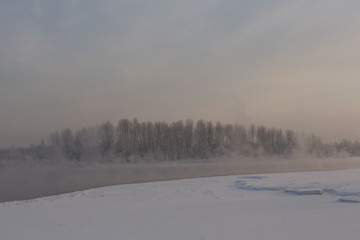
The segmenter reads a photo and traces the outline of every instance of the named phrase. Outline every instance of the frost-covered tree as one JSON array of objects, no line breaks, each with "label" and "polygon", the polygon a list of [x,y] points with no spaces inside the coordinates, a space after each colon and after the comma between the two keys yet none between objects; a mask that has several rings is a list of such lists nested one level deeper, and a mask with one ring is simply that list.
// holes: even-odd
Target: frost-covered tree
[{"label": "frost-covered tree", "polygon": [[118,123],[116,130],[116,151],[119,155],[127,157],[132,153],[131,146],[131,135],[130,137],[131,131],[131,122],[127,119],[120,119]]},{"label": "frost-covered tree", "polygon": [[198,120],[196,124],[194,136],[195,136],[196,155],[201,156],[199,157],[204,158],[207,156],[208,148],[207,138],[206,129],[206,124],[204,120]]},{"label": "frost-covered tree", "polygon": [[101,125],[99,129],[98,135],[100,140],[100,152],[103,156],[108,155],[113,152],[115,141],[115,128],[110,121],[107,121],[107,122]]},{"label": "frost-covered tree", "polygon": [[70,159],[72,159],[74,156],[74,137],[72,131],[68,128],[67,128],[61,131],[61,144],[64,156]]},{"label": "frost-covered tree", "polygon": [[194,129],[194,124],[192,120],[188,119],[185,123],[183,137],[184,138],[183,143],[184,141],[184,147],[185,157],[190,157],[193,155],[194,137],[194,133],[193,135]]}]

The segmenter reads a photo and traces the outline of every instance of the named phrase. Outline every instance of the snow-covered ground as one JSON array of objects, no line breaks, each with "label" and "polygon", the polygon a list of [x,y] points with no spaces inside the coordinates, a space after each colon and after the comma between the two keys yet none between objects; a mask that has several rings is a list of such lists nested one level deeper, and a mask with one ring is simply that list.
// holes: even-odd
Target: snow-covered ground
[{"label": "snow-covered ground", "polygon": [[[360,195],[360,169],[335,171],[246,175],[203,178],[113,186],[25,201],[0,203],[0,239],[9,240],[69,239],[86,240],[96,239],[153,240],[190,240],[265,239],[269,240],[324,239],[359,239],[360,235]],[[311,189],[315,195],[302,195],[297,193]],[[325,192],[320,196],[318,190]]]}]

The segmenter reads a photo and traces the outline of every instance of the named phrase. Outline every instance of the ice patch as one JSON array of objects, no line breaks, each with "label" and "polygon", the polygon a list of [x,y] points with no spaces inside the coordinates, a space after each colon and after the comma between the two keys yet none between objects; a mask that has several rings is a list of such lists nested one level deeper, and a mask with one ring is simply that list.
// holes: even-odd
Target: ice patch
[{"label": "ice patch", "polygon": [[240,178],[244,179],[265,179],[268,177],[264,176],[244,176]]},{"label": "ice patch", "polygon": [[[354,181],[334,182],[334,180],[329,178],[324,178],[321,173],[318,173],[318,176],[313,176],[308,179],[299,179],[295,180],[294,177],[295,173],[293,176],[285,174],[281,175],[277,178],[275,177],[269,178],[266,176],[250,175],[252,176],[241,176],[235,181],[233,186],[237,189],[243,190],[254,191],[273,191],[292,194],[297,195],[321,195],[325,194],[346,197],[354,196],[355,197],[359,197],[359,202],[360,200],[359,181]],[[349,199],[341,199],[345,201],[349,201]],[[350,199],[351,201],[354,199]]]},{"label": "ice patch", "polygon": [[360,203],[360,199],[353,199],[345,198],[342,198],[338,199],[338,202],[349,203]]},{"label": "ice patch", "polygon": [[324,194],[324,190],[322,189],[285,189],[286,194],[287,193],[290,193],[298,195],[320,195]]},{"label": "ice patch", "polygon": [[234,186],[238,189],[244,190],[259,191],[283,191],[287,188],[279,187],[258,187],[250,185],[247,184],[247,181],[241,180],[237,180],[236,182],[235,180]]}]

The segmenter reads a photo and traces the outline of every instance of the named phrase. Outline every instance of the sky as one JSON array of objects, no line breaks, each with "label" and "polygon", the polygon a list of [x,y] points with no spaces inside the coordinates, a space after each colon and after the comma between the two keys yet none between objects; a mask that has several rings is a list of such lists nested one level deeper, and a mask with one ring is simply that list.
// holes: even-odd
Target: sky
[{"label": "sky", "polygon": [[0,5],[0,147],[26,146],[32,143],[37,144],[51,132],[69,127],[74,130],[102,123],[109,120],[115,124],[122,118],[137,118],[142,121],[202,119],[232,123],[264,125],[268,127],[289,128],[301,133],[315,133],[330,141],[345,139],[360,140],[360,28],[359,1],[345,0],[287,1],[273,0],[116,0],[1,0]]}]

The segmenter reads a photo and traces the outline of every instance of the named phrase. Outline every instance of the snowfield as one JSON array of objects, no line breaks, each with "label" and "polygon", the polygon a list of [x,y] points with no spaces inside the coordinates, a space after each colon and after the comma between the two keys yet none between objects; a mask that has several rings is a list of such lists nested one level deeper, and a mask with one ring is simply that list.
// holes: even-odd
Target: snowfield
[{"label": "snowfield", "polygon": [[[0,239],[9,240],[69,239],[84,240],[113,239],[136,240],[190,240],[265,239],[269,240],[324,239],[359,239],[360,213],[360,169],[334,171],[245,175],[191,179],[112,186],[25,201],[0,203]],[[302,192],[312,193],[314,194],[301,194]]]}]

